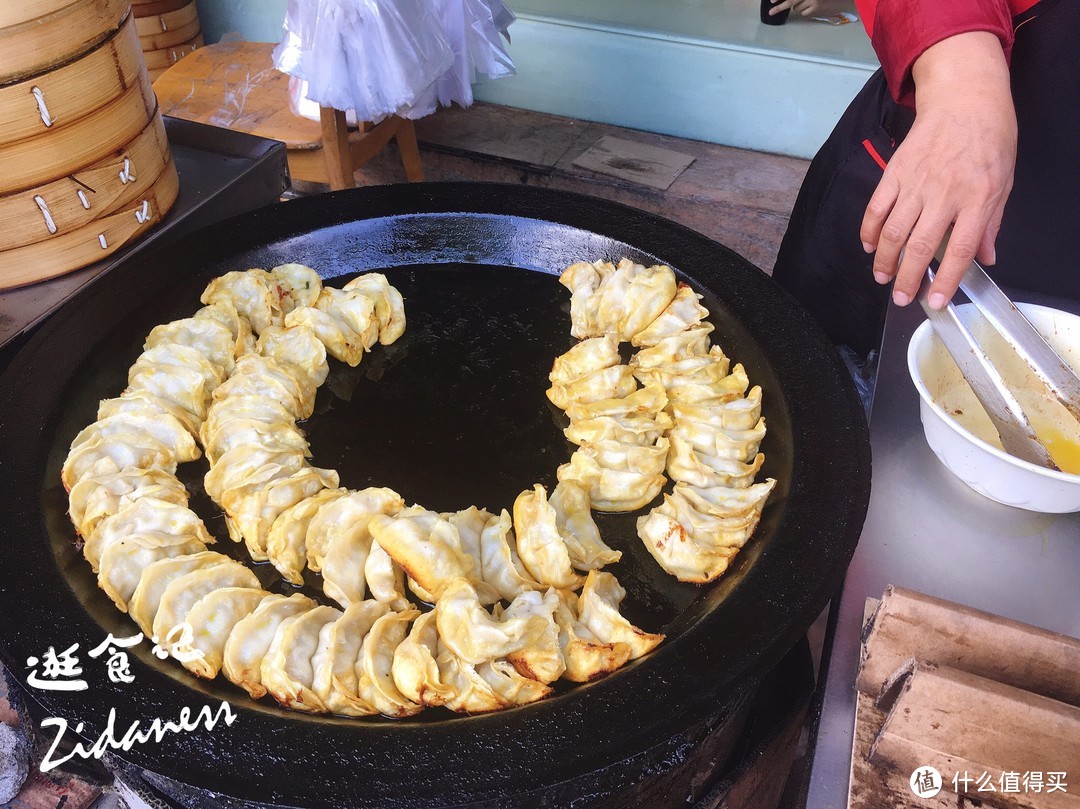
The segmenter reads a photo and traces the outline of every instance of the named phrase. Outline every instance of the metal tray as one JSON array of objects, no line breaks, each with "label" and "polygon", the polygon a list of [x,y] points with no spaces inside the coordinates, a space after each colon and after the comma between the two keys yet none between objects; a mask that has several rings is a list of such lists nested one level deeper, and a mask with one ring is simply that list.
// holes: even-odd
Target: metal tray
[{"label": "metal tray", "polygon": [[[595,683],[565,689],[541,703],[487,716],[460,717],[438,709],[401,721],[309,717],[253,701],[225,681],[198,682],[177,665],[153,658],[148,642],[134,649],[132,685],[111,683],[100,661],[83,660],[89,689],[75,694],[30,690],[49,713],[84,723],[82,736],[95,741],[115,708],[118,729],[228,699],[239,717],[231,727],[174,735],[120,754],[128,761],[183,782],[251,801],[303,806],[561,805],[573,796],[598,798],[642,775],[642,755],[720,711],[770,669],[804,632],[836,590],[859,537],[869,493],[870,455],[862,407],[835,352],[807,315],[764,274],[728,249],[667,220],[598,199],[533,188],[479,184],[432,184],[348,190],[259,209],[129,261],[67,303],[35,332],[0,377],[0,429],[4,576],[0,580],[0,656],[24,682],[28,657],[78,642],[85,649],[136,630],[101,593],[73,542],[58,471],[74,433],[93,419],[97,400],[118,393],[150,327],[193,312],[206,280],[228,270],[300,260],[331,279],[370,269],[383,270],[405,295],[410,327],[398,344],[376,350],[354,371],[336,366],[307,428],[316,464],[338,469],[346,486],[386,485],[433,509],[510,508],[515,494],[537,482],[551,486],[572,448],[562,439],[560,417],[543,396],[552,359],[570,346],[568,296],[556,275],[574,260],[603,258],[665,263],[705,298],[716,341],[764,390],[766,474],[779,481],[756,534],[723,579],[705,588],[679,584],[656,567],[634,532],[635,515],[600,515],[603,536],[626,555],[612,570],[628,591],[624,612],[641,627],[669,634],[656,652]],[[219,512],[196,502],[223,549],[241,554],[224,536]],[[197,488],[202,470],[192,464],[185,481]],[[283,588],[262,566],[265,587]]]}]

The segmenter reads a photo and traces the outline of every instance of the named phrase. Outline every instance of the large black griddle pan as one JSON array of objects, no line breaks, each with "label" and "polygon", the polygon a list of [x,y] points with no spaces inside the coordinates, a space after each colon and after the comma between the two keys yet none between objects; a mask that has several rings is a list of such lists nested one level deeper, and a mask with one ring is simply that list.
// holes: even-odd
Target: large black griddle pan
[{"label": "large black griddle pan", "polygon": [[[668,220],[598,199],[528,187],[475,184],[423,184],[358,189],[283,203],[245,214],[125,263],[78,295],[40,326],[0,375],[0,492],[0,657],[24,683],[28,657],[79,642],[88,690],[74,693],[29,689],[47,713],[84,724],[82,738],[96,741],[114,708],[118,736],[135,720],[176,719],[182,709],[230,702],[239,719],[230,727],[172,735],[121,754],[124,759],[180,781],[247,800],[293,806],[414,806],[500,803],[608,768],[612,785],[641,777],[640,764],[617,770],[736,701],[794,644],[836,591],[860,533],[870,489],[870,450],[861,405],[835,352],[805,313],[766,276],[734,252]],[[58,471],[74,434],[93,419],[98,399],[118,394],[144,337],[155,324],[194,313],[204,283],[225,271],[297,261],[315,267],[333,284],[364,270],[383,270],[405,295],[409,326],[399,343],[377,349],[354,371],[336,363],[308,429],[316,464],[340,470],[344,486],[386,485],[433,509],[510,508],[515,494],[537,482],[553,487],[556,467],[570,457],[559,415],[543,396],[552,359],[570,347],[568,292],[557,283],[557,274],[573,261],[623,258],[668,264],[705,299],[717,342],[764,390],[766,474],[780,480],[756,534],[721,581],[702,588],[676,583],[655,565],[633,532],[637,514],[598,517],[605,538],[625,554],[613,571],[629,592],[623,610],[641,626],[669,637],[653,654],[598,682],[562,689],[542,703],[487,716],[461,717],[436,709],[404,721],[311,717],[255,702],[222,679],[200,683],[172,661],[158,661],[144,642],[132,654],[134,684],[110,683],[103,662],[84,655],[106,635],[129,636],[137,630],[100,592],[75,546]],[[202,460],[182,472],[222,550],[243,559],[242,549],[227,541],[219,511],[198,495]],[[263,585],[283,593],[286,588],[261,565]]]}]

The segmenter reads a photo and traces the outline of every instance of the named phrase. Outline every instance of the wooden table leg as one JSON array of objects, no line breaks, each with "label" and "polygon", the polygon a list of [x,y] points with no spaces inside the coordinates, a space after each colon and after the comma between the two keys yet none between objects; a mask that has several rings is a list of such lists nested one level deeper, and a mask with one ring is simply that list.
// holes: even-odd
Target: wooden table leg
[{"label": "wooden table leg", "polygon": [[412,182],[421,182],[425,179],[420,157],[414,124],[412,120],[405,119],[401,121],[397,129],[396,138],[403,165],[408,180]]},{"label": "wooden table leg", "polygon": [[323,152],[328,180],[331,190],[337,190],[356,187],[353,175],[353,164],[349,146],[345,112],[326,107],[320,107],[320,120],[322,132]]}]

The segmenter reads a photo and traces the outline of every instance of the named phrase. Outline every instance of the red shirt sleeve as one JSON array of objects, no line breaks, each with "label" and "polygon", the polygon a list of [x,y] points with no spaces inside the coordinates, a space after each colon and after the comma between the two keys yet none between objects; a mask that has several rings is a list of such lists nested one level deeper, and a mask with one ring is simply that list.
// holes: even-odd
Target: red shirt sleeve
[{"label": "red shirt sleeve", "polygon": [[1005,0],[877,0],[855,0],[859,12],[883,68],[890,91],[897,102],[914,109],[914,86],[911,76],[912,67],[917,58],[929,47],[951,36],[971,31],[988,31],[998,36],[1007,60],[1010,55],[1013,39],[1010,4]]}]

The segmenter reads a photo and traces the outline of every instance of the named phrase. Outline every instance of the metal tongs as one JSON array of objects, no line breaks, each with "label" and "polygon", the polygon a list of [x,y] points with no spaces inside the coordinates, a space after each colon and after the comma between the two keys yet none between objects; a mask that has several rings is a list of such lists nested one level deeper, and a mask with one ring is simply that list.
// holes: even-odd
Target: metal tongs
[{"label": "metal tongs", "polygon": [[[1017,400],[973,334],[961,320],[953,303],[938,311],[929,306],[929,287],[935,276],[936,260],[929,268],[917,298],[933,327],[996,427],[1006,453],[1054,471],[1058,469]],[[1080,421],[1080,379],[1051,347],[976,261],[972,261],[959,286],[979,312],[1030,368],[1049,394],[1064,406],[1076,419]]]}]

